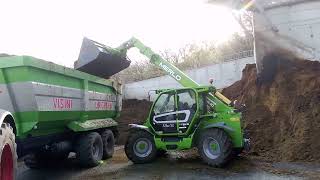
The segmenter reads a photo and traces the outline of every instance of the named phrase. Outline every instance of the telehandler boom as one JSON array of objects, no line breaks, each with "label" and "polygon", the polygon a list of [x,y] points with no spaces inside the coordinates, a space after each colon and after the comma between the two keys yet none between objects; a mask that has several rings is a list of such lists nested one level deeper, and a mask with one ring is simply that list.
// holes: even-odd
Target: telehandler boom
[{"label": "telehandler boom", "polygon": [[[196,87],[200,86],[200,85],[176,67],[164,59],[159,55],[156,53],[152,51],[152,49],[146,46],[140,41],[137,38],[133,37],[131,39],[127,41],[117,48],[120,52],[120,55],[125,56],[128,49],[135,47],[135,48],[139,49],[140,53],[148,57],[151,63],[159,67],[163,70],[169,75],[173,78],[184,87]],[[215,96],[210,97],[214,99],[218,98],[220,100],[219,105],[222,103],[228,105],[232,102],[231,101],[220,93],[220,92],[216,91]]]}]

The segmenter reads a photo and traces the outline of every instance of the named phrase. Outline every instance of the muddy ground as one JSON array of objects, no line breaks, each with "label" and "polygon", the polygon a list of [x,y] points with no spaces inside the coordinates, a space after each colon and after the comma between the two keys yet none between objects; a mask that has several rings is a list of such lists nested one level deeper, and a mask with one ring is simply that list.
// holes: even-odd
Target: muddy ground
[{"label": "muddy ground", "polygon": [[131,179],[129,180],[152,179],[181,179],[185,180],[194,179],[241,179],[245,180],[268,179],[276,180],[297,179],[320,179],[320,164],[308,163],[274,163],[262,160],[256,157],[238,157],[226,167],[222,169],[210,167],[202,163],[198,155],[196,155],[193,151],[179,152],[173,152],[166,157],[159,158],[154,163],[135,165],[128,161],[122,148],[118,148],[113,158],[104,162],[97,167],[89,169],[83,169],[78,167],[75,163],[72,157],[54,168],[38,170],[30,170],[21,162],[19,163],[18,174],[18,180],[66,180],[71,179],[84,180]]}]

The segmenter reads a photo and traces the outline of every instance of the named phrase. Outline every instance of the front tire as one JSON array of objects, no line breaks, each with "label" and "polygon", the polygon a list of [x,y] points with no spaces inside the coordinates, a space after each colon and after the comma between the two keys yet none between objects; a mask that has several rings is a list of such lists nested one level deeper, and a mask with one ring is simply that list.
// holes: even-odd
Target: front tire
[{"label": "front tire", "polygon": [[155,145],[153,136],[148,132],[143,130],[137,130],[139,131],[134,131],[129,134],[128,137],[127,141],[125,145],[125,152],[127,156],[132,162],[137,164],[148,163],[154,161],[157,155],[157,151]]},{"label": "front tire", "polygon": [[93,167],[97,166],[102,158],[103,154],[103,144],[102,139],[99,133],[95,132],[90,132],[79,137],[78,140],[76,147],[76,157],[80,165],[86,167]]},{"label": "front tire", "polygon": [[232,155],[232,143],[227,133],[224,131],[220,129],[215,128],[213,129],[208,129],[204,131],[204,132],[200,134],[198,145],[198,151],[201,157],[204,162],[211,166],[217,167],[221,167],[223,166],[231,159]]}]

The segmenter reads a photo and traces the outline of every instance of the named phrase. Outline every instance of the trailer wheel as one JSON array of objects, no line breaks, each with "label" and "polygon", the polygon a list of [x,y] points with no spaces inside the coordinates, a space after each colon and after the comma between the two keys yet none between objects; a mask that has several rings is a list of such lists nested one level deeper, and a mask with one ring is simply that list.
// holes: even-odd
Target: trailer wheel
[{"label": "trailer wheel", "polygon": [[11,180],[15,179],[15,177],[17,162],[16,146],[15,139],[15,135],[12,128],[9,124],[5,123],[4,122],[1,126],[0,133],[0,152],[1,156],[0,171],[0,180]]},{"label": "trailer wheel", "polygon": [[200,134],[198,145],[198,151],[201,157],[204,162],[211,166],[220,167],[224,165],[231,159],[232,155],[232,143],[227,133],[220,129],[215,128],[213,129],[208,129],[204,131],[204,132]]},{"label": "trailer wheel", "polygon": [[91,132],[80,136],[78,139],[76,147],[76,157],[80,165],[86,167],[93,167],[97,166],[102,158],[103,154],[103,143],[100,135],[96,132]]},{"label": "trailer wheel", "polygon": [[46,162],[40,157],[38,153],[30,153],[32,154],[28,154],[24,159],[24,162],[27,167],[31,169],[38,169],[43,168],[47,165],[43,163]]},{"label": "trailer wheel", "polygon": [[108,129],[104,130],[101,134],[101,136],[103,144],[103,154],[102,159],[104,160],[109,158],[113,156],[114,152],[114,147],[115,141],[114,136],[112,131]]},{"label": "trailer wheel", "polygon": [[152,162],[156,158],[157,154],[157,152],[154,141],[153,136],[149,133],[145,131],[137,130],[139,131],[134,131],[129,134],[128,137],[127,141],[125,145],[125,152],[128,158],[134,163],[139,164]]}]

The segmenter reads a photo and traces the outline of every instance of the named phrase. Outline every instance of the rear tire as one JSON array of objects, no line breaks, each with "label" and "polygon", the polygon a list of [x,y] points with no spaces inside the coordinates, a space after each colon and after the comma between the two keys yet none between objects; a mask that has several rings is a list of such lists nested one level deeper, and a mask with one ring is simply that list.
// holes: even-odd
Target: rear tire
[{"label": "rear tire", "polygon": [[1,162],[0,165],[0,180],[11,180],[15,179],[17,163],[16,145],[15,140],[15,135],[11,126],[7,123],[3,123],[1,126],[0,131],[0,148],[1,146],[0,153]]},{"label": "rear tire", "polygon": [[31,153],[33,154],[29,154],[24,158],[24,162],[27,167],[31,169],[37,169],[44,168],[48,166],[48,162],[43,159],[45,158],[38,153]]},{"label": "rear tire", "polygon": [[103,155],[103,144],[101,136],[96,132],[89,132],[91,133],[84,134],[79,137],[78,140],[76,147],[76,157],[78,161],[79,164],[84,167],[94,167],[98,165],[99,165]]},{"label": "rear tire", "polygon": [[156,149],[153,136],[148,132],[143,130],[137,130],[139,131],[134,131],[129,134],[128,137],[127,141],[125,145],[125,152],[127,156],[132,162],[137,164],[148,163],[154,161],[157,155],[157,149]]},{"label": "rear tire", "polygon": [[217,167],[221,167],[225,165],[231,158],[233,154],[232,151],[232,143],[227,133],[224,131],[220,129],[215,128],[213,129],[208,129],[201,133],[199,138],[198,145],[198,151],[201,157],[204,162],[211,166]]},{"label": "rear tire", "polygon": [[104,160],[112,157],[114,153],[114,149],[115,141],[113,132],[111,130],[107,129],[108,130],[104,130],[101,134],[101,136],[103,144],[103,154],[102,159]]}]

